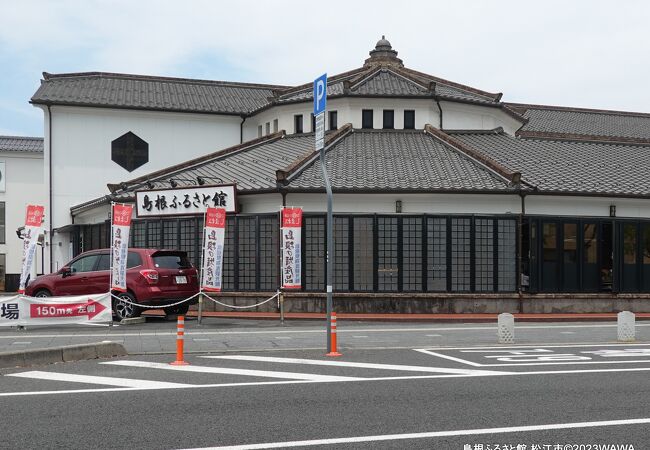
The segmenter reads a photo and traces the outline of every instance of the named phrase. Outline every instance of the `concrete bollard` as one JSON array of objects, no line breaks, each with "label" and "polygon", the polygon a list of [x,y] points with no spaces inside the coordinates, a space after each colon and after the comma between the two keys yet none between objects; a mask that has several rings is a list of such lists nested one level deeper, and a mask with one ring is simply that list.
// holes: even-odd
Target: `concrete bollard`
[{"label": "concrete bollard", "polygon": [[635,314],[629,311],[624,311],[617,314],[617,335],[618,341],[624,342],[628,342],[635,341]]},{"label": "concrete bollard", "polygon": [[514,325],[514,316],[509,313],[503,313],[498,315],[498,329],[497,333],[498,337],[498,343],[503,344],[514,344],[514,338],[515,334]]}]

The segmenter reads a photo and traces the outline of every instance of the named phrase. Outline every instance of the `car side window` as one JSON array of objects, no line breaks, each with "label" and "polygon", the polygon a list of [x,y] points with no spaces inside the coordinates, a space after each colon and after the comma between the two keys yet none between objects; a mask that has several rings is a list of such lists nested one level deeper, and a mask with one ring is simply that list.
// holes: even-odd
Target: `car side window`
[{"label": "car side window", "polygon": [[127,262],[127,268],[130,268],[142,265],[142,260],[140,254],[135,252],[130,252],[128,253]]},{"label": "car side window", "polygon": [[70,268],[72,273],[88,272],[93,271],[96,263],[100,255],[88,255],[77,260],[70,264]]},{"label": "car side window", "polygon": [[101,254],[99,258],[99,262],[96,270],[99,271],[105,271],[110,270],[110,255],[108,254]]}]

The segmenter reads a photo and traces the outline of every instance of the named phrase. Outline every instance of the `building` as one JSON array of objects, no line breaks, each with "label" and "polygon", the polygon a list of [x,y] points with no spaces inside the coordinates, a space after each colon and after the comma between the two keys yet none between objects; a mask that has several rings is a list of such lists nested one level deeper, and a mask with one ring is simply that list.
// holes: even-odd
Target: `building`
[{"label": "building", "polygon": [[[650,288],[650,114],[506,103],[501,94],[482,91],[407,68],[387,40],[381,38],[362,67],[328,78],[327,165],[334,191],[335,295],[339,310],[426,311],[574,311],[649,310]],[[325,198],[319,158],[313,147],[312,84],[290,87],[94,73],[47,75],[31,101],[46,111],[45,155],[47,184],[51,186],[52,270],[80,251],[107,245],[110,201],[136,202],[136,192],[141,192],[132,237],[133,246],[182,248],[199,263],[201,216],[168,207],[170,198],[210,202],[207,192],[221,185],[236,185],[236,201],[228,221],[224,277],[229,296],[242,303],[276,290],[279,282],[278,211],[283,206],[300,206],[305,210],[303,253],[304,290],[290,295],[293,310],[314,310],[322,307],[325,272]]]},{"label": "building", "polygon": [[[17,291],[19,283],[22,264],[23,242],[18,235],[25,222],[26,208],[27,204],[40,204],[44,203],[43,162],[43,138],[8,136],[0,136],[0,291]],[[43,246],[38,247],[36,260],[32,275],[45,273],[45,258]]]}]

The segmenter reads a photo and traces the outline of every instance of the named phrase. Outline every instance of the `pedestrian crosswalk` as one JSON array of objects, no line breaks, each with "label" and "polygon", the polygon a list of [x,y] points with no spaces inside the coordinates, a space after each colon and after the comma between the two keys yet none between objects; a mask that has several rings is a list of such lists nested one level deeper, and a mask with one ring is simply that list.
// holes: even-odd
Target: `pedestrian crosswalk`
[{"label": "pedestrian crosswalk", "polygon": [[[93,390],[88,386],[96,386],[97,391],[105,392],[108,387],[118,390],[147,389],[173,389],[297,383],[332,383],[420,377],[452,377],[489,375],[503,373],[485,370],[360,362],[245,355],[207,355],[194,357],[189,365],[171,365],[166,362],[132,359],[100,361],[86,367],[86,373],[73,373],[65,366],[53,366],[40,370],[26,370],[4,375],[13,379],[30,380],[34,382],[48,382],[44,387],[47,393],[66,392],[88,392]],[[0,391],[0,397],[14,395],[25,395],[25,393],[5,392]],[[79,387],[79,389],[65,390],[65,385]],[[28,387],[34,389],[32,382]],[[282,370],[288,368],[292,371]]]}]

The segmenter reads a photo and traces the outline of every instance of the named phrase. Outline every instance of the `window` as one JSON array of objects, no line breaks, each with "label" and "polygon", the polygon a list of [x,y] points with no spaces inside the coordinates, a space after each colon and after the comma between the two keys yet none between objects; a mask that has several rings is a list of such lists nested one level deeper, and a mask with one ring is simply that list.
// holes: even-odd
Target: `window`
[{"label": "window", "polygon": [[[110,254],[106,253],[100,254],[100,256],[96,271],[110,270]],[[138,266],[142,264],[142,260],[139,254],[135,252],[129,252],[127,259],[127,269]]]},{"label": "window", "polygon": [[0,244],[2,244],[6,243],[6,225],[5,206],[5,202],[0,202]]},{"label": "window", "polygon": [[94,270],[96,264],[101,255],[95,253],[94,255],[90,255],[82,257],[70,264],[70,269],[71,273],[89,272]]},{"label": "window", "polygon": [[256,217],[239,217],[237,226],[238,228],[238,259],[239,257],[238,272],[239,290],[253,290],[257,287],[255,286],[256,268]]},{"label": "window", "polygon": [[148,143],[130,131],[111,142],[111,160],[129,172],[131,172],[140,167],[148,162]]},{"label": "window", "polygon": [[373,237],[374,233],[373,224],[373,218],[367,217],[355,217],[353,220],[353,274],[354,284],[353,289],[356,291],[370,291],[374,290],[373,264],[374,254],[374,242]]},{"label": "window", "polygon": [[427,287],[429,291],[447,291],[447,218],[427,218]]},{"label": "window", "polygon": [[5,291],[6,289],[6,284],[5,280],[6,276],[6,255],[4,254],[0,254],[0,291]]},{"label": "window", "polygon": [[498,220],[498,291],[516,291],[516,220],[505,219],[503,220]]},{"label": "window", "polygon": [[494,253],[493,220],[489,219],[475,219],[475,287],[476,291],[493,291],[493,279]]},{"label": "window", "polygon": [[313,113],[311,115],[311,132],[315,132],[316,130],[316,119]]},{"label": "window", "polygon": [[260,217],[259,222],[259,237],[258,244],[260,247],[260,266],[259,270],[260,274],[260,289],[270,291],[277,290],[279,270],[278,264],[279,236],[279,225],[277,216],[269,216],[267,217]]},{"label": "window", "polygon": [[451,291],[470,291],[470,273],[471,259],[470,238],[471,220],[468,218],[451,218],[451,242],[452,246],[451,255]]},{"label": "window", "polygon": [[271,131],[269,130],[271,130],[270,125],[271,127],[270,122],[267,122],[265,126],[266,135],[269,135]]},{"label": "window", "polygon": [[378,243],[378,287],[379,291],[398,291],[398,285],[399,268],[398,257],[398,218],[394,217],[377,217],[378,231],[377,239]]},{"label": "window", "polygon": [[235,290],[235,253],[236,255],[235,246],[235,217],[231,216],[226,218],[226,227],[224,245],[223,274],[223,286],[224,290]]},{"label": "window", "polygon": [[304,217],[305,251],[304,257],[305,265],[305,288],[308,290],[323,290],[325,286],[325,257],[326,253],[325,240],[325,217]]},{"label": "window", "polygon": [[260,125],[258,127],[258,137],[262,137],[263,133],[263,127],[264,126]]},{"label": "window", "polygon": [[402,217],[402,291],[418,291],[422,290],[422,217]]},{"label": "window", "polygon": [[334,217],[334,227],[333,231],[335,260],[334,261],[334,289],[338,291],[345,291],[349,290],[349,265],[348,267],[349,256],[348,252],[349,246],[349,230],[348,226],[349,220],[347,217]]},{"label": "window", "polygon": [[274,119],[273,124],[273,132],[276,133],[278,132],[279,125],[278,123],[278,119]]},{"label": "window", "polygon": [[394,110],[383,110],[383,129],[394,129]]},{"label": "window", "polygon": [[372,129],[374,128],[373,119],[373,110],[365,109],[363,110],[362,111],[362,128],[367,129]]},{"label": "window", "polygon": [[303,133],[303,117],[300,113],[300,115],[295,115],[294,118],[294,133],[299,134],[299,133]]},{"label": "window", "polygon": [[404,129],[415,129],[415,111],[413,110],[405,110],[404,113]]},{"label": "window", "polygon": [[329,130],[336,130],[338,129],[337,118],[337,111],[329,111]]}]

